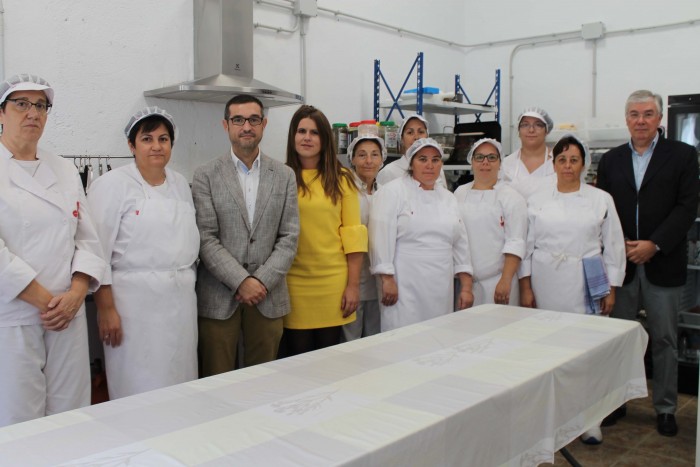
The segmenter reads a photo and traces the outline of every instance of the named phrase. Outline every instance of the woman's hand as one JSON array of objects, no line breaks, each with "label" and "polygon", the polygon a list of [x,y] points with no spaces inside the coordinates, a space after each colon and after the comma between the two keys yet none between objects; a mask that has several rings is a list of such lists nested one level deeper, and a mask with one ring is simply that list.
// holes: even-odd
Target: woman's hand
[{"label": "woman's hand", "polygon": [[526,276],[519,280],[520,298],[520,306],[530,308],[537,308],[535,297],[531,285],[530,276]]},{"label": "woman's hand", "polygon": [[67,328],[84,302],[88,290],[89,276],[80,272],[76,272],[73,276],[70,289],[63,293],[55,296],[48,302],[48,311],[42,312],[40,315],[44,329],[55,331],[61,331]]},{"label": "woman's hand", "polygon": [[94,293],[95,302],[97,306],[98,314],[98,322],[100,339],[105,345],[109,345],[115,347],[120,345],[123,337],[120,316],[116,309],[113,298],[111,285],[107,284],[102,286]]},{"label": "woman's hand", "polygon": [[537,308],[534,294],[532,289],[524,290],[521,289],[520,294],[520,306],[530,308]]},{"label": "woman's hand", "polygon": [[398,300],[398,288],[395,279],[393,275],[381,275],[381,303],[386,306],[392,306],[396,304]]},{"label": "woman's hand", "polygon": [[106,345],[116,347],[120,345],[123,337],[120,315],[114,306],[98,308],[98,323],[100,340]]},{"label": "woman's hand", "polygon": [[46,330],[59,331],[66,329],[80,308],[85,298],[85,294],[78,291],[70,290],[52,298],[48,305],[48,311],[41,313],[40,317]]},{"label": "woman's hand", "polygon": [[510,295],[511,289],[512,279],[508,280],[502,276],[501,277],[496,286],[494,294],[494,303],[508,305],[510,300]]},{"label": "woman's hand", "polygon": [[341,303],[341,307],[343,314],[343,318],[347,318],[355,312],[359,304],[359,286],[355,285],[348,284],[345,289],[343,294]]},{"label": "woman's hand", "polygon": [[609,315],[613,310],[615,302],[615,287],[611,287],[609,295],[601,299],[600,305],[601,307],[601,315]]},{"label": "woman's hand", "polygon": [[458,297],[458,301],[457,306],[458,310],[469,308],[473,305],[474,301],[474,297],[471,289],[467,290],[468,289],[461,289]]}]

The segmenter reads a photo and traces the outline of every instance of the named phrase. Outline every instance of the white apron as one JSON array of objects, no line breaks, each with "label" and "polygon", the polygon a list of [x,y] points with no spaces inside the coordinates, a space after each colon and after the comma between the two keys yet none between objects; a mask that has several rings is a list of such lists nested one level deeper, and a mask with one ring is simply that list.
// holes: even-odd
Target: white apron
[{"label": "white apron", "polygon": [[193,207],[184,201],[166,198],[150,187],[144,187],[145,198],[141,207],[124,215],[121,223],[133,223],[133,236],[124,254],[113,266],[112,288],[116,308],[121,317],[123,340],[119,347],[104,346],[109,394],[111,400],[163,387],[197,379],[197,314],[195,290],[196,273],[193,265],[197,257],[199,248],[199,236]]},{"label": "white apron", "polygon": [[600,254],[599,240],[601,231],[600,220],[596,218],[591,200],[575,193],[564,194],[556,193],[553,198],[544,204],[534,216],[534,250],[532,255],[531,282],[536,302],[537,308],[546,310],[585,313],[585,287],[582,258]]},{"label": "white apron", "polygon": [[[474,268],[473,283],[474,306],[494,303],[494,295],[496,286],[500,279],[504,263],[503,249],[506,240],[504,212],[498,200],[496,190],[476,190],[470,189],[465,192],[464,200],[459,203],[459,209],[467,231],[473,267]],[[519,306],[519,292],[517,274],[512,279],[509,305]]]},{"label": "white apron", "polygon": [[453,236],[455,221],[455,212],[445,203],[441,203],[438,191],[416,190],[417,194],[412,203],[412,214],[400,220],[394,260],[396,281],[398,286],[398,300],[396,304],[388,307],[380,304],[381,312],[381,328],[383,332],[416,323],[453,312]]}]

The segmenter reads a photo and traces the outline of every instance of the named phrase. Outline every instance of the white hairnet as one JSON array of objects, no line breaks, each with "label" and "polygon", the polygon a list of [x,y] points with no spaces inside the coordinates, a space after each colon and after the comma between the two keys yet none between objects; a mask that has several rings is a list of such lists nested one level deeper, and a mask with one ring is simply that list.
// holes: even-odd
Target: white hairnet
[{"label": "white hairnet", "polygon": [[354,154],[354,150],[357,144],[364,141],[374,141],[378,143],[381,149],[382,158],[382,162],[386,161],[387,157],[387,152],[385,148],[384,140],[378,136],[372,135],[363,135],[352,140],[349,146],[347,152],[348,162],[352,167],[352,161]]},{"label": "white hairnet", "polygon": [[529,107],[524,110],[518,118],[518,127],[523,117],[533,117],[538,119],[545,123],[546,127],[546,134],[550,133],[553,128],[553,122],[551,118],[545,110],[538,107]]},{"label": "white hairnet", "polygon": [[421,115],[417,114],[413,114],[407,116],[402,123],[399,130],[399,138],[402,138],[403,136],[404,129],[407,123],[412,119],[417,119],[424,123],[426,129],[426,133],[429,134],[429,129],[427,120]]},{"label": "white hairnet", "polygon": [[475,151],[478,147],[485,143],[488,143],[492,145],[497,149],[500,160],[503,160],[503,152],[501,144],[497,140],[490,138],[482,138],[474,143],[471,148],[467,156],[467,163],[471,165],[472,158]]},{"label": "white hairnet", "polygon": [[177,129],[172,116],[164,110],[156,106],[152,106],[138,111],[130,118],[124,130],[125,135],[128,139],[132,130],[137,123],[145,118],[152,116],[159,116],[167,120],[172,126],[175,137],[174,140],[177,139]]},{"label": "white hairnet", "polygon": [[442,159],[446,158],[439,143],[433,139],[428,137],[429,138],[421,138],[417,140],[410,146],[406,152],[406,156],[409,161],[411,161],[413,156],[422,149],[426,147],[433,147],[437,149]]},{"label": "white hairnet", "polygon": [[45,94],[49,104],[53,104],[54,96],[54,92],[50,85],[47,81],[36,75],[30,74],[18,74],[9,78],[0,84],[0,104],[4,103],[8,96],[15,91],[30,90],[43,91]]}]

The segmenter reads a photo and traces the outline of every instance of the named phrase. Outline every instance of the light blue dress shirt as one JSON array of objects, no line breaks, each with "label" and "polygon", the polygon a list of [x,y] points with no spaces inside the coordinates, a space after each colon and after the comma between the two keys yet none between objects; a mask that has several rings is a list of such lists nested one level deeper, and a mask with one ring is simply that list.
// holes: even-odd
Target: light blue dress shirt
[{"label": "light blue dress shirt", "polygon": [[260,153],[259,151],[250,169],[234,154],[233,150],[231,150],[232,159],[236,167],[240,185],[244,195],[244,199],[248,216],[249,223],[252,227],[260,177]]},{"label": "light blue dress shirt", "polygon": [[[632,158],[635,181],[637,192],[639,192],[644,176],[649,164],[652,155],[659,138],[659,134],[658,133],[647,149],[641,154],[635,150],[634,146],[631,139],[628,144],[632,152]],[[637,238],[639,238],[638,222],[639,214],[639,205],[637,200],[636,213]]]}]

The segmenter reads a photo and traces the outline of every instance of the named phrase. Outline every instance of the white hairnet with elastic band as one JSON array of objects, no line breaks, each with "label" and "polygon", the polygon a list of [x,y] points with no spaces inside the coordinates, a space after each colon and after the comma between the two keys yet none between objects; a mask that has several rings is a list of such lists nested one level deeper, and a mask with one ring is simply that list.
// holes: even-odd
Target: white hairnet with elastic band
[{"label": "white hairnet with elastic band", "polygon": [[347,151],[348,163],[352,166],[352,161],[354,154],[354,150],[357,145],[362,142],[367,141],[374,141],[380,146],[382,158],[382,163],[386,161],[387,157],[387,152],[385,147],[384,140],[378,136],[372,135],[367,135],[359,137],[352,140],[349,146]]},{"label": "white hairnet with elastic band", "polygon": [[424,124],[426,131],[427,134],[429,134],[429,129],[427,120],[422,116],[418,114],[413,114],[407,116],[402,123],[400,127],[399,134],[399,136],[400,140],[403,136],[403,134],[405,127],[410,120],[415,119],[419,120],[420,121]]},{"label": "white hairnet with elastic band", "polygon": [[11,93],[18,91],[43,91],[49,104],[53,105],[54,95],[54,90],[48,82],[39,76],[31,74],[18,74],[9,78],[0,84],[0,104],[4,103]]},{"label": "white hairnet with elastic band", "polygon": [[486,143],[493,145],[497,149],[499,157],[499,160],[503,160],[504,156],[501,144],[497,140],[490,138],[482,138],[474,143],[471,148],[467,156],[467,163],[470,164],[472,163],[472,158],[474,153],[479,146]]},{"label": "white hairnet with elastic band", "polygon": [[[587,174],[591,163],[591,156],[590,151],[586,143],[585,143],[579,138],[573,134],[569,133],[562,136],[557,142],[554,147],[561,141],[566,138],[572,138],[576,141],[582,146],[584,150],[584,154],[581,155],[584,157],[584,165],[583,169],[581,173],[581,182],[585,184]],[[552,161],[556,161],[556,156],[554,156]]]},{"label": "white hairnet with elastic band", "polygon": [[166,111],[156,106],[151,106],[136,112],[129,120],[124,130],[127,140],[131,132],[135,125],[142,120],[148,117],[155,116],[161,117],[167,120],[173,127],[174,139],[175,141],[177,138],[178,132],[172,116]]},{"label": "white hairnet with elastic band", "polygon": [[546,133],[549,134],[553,128],[553,121],[549,115],[545,110],[538,107],[528,107],[519,115],[517,123],[519,127],[521,120],[525,117],[530,117],[537,118],[545,124],[546,128]]},{"label": "white hairnet with elastic band", "polygon": [[406,152],[406,156],[409,161],[411,161],[414,155],[424,148],[428,147],[432,147],[438,150],[442,160],[445,158],[442,148],[439,143],[432,138],[427,138],[421,138],[417,140],[410,146]]}]

